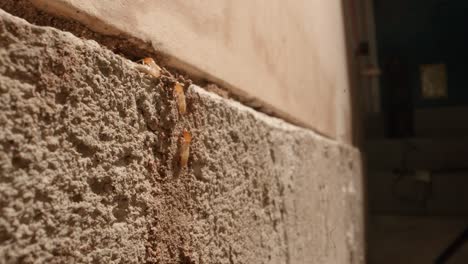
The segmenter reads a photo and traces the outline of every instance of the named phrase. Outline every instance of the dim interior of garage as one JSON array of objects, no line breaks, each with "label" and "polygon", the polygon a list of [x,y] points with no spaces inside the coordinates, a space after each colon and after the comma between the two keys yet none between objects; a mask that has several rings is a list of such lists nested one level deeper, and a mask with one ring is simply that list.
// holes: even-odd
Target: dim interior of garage
[{"label": "dim interior of garage", "polygon": [[348,17],[348,38],[356,39],[352,56],[360,71],[356,81],[360,90],[359,103],[361,107],[362,141],[366,170],[368,214],[367,219],[367,258],[369,263],[468,263],[468,209],[468,105],[468,83],[466,62],[468,58],[468,0],[374,0],[370,1],[356,1],[350,6],[345,6],[345,18]]}]

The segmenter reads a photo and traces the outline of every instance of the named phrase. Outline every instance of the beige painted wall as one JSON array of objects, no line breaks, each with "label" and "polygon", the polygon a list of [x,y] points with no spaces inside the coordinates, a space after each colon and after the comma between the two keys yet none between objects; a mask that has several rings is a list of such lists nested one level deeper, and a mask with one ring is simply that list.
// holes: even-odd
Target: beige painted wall
[{"label": "beige painted wall", "polygon": [[239,94],[254,97],[282,117],[304,125],[328,136],[346,142],[351,142],[351,124],[349,89],[346,62],[341,0],[303,0],[285,1],[279,0],[257,1],[246,1],[213,0],[205,1],[166,0],[143,1],[139,0],[104,0],[96,1],[74,0],[30,0],[38,7],[47,11],[79,20],[94,30],[107,34],[116,34],[125,33],[151,43],[155,49],[167,55],[170,59],[170,64],[223,85]]}]

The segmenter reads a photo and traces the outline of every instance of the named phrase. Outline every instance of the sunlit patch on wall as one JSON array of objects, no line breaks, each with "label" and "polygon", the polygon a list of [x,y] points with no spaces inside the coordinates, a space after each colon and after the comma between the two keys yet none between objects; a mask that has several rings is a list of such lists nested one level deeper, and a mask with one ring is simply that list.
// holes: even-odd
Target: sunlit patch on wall
[{"label": "sunlit patch on wall", "polygon": [[421,84],[422,92],[422,97],[425,99],[434,99],[445,98],[448,96],[447,87],[447,83],[446,64],[425,64],[420,66],[421,79],[422,85]]}]

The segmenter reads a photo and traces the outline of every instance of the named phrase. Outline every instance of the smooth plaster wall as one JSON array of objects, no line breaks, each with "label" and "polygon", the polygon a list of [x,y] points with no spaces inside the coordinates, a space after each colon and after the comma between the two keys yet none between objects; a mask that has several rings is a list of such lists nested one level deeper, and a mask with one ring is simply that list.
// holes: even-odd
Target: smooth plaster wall
[{"label": "smooth plaster wall", "polygon": [[[134,63],[109,51],[92,41],[78,39],[71,34],[48,27],[35,26],[0,10],[0,263],[310,263],[363,263],[363,212],[360,153],[355,149],[324,138],[314,133],[257,112],[238,103],[207,92],[179,76],[173,77],[167,72],[158,80],[136,70]],[[182,169],[178,165],[180,138],[183,129],[189,129],[193,136],[188,166]],[[172,91],[176,79],[185,85],[189,113],[183,117],[178,114]]]}]

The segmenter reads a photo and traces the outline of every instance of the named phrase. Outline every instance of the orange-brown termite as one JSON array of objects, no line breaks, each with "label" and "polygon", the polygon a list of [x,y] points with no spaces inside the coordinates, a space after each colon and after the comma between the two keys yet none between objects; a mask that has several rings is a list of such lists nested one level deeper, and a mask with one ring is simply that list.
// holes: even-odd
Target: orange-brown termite
[{"label": "orange-brown termite", "polygon": [[159,78],[161,75],[161,69],[155,62],[152,58],[148,57],[138,61],[142,63],[142,65],[137,65],[137,69],[151,75],[156,78]]},{"label": "orange-brown termite", "polygon": [[190,150],[190,145],[192,138],[191,134],[189,131],[185,130],[183,132],[183,137],[181,138],[180,157],[180,166],[182,167],[186,167],[188,162]]},{"label": "orange-brown termite", "polygon": [[186,101],[184,92],[183,87],[180,83],[176,82],[173,89],[173,93],[176,99],[178,106],[179,113],[182,115],[186,113]]}]

